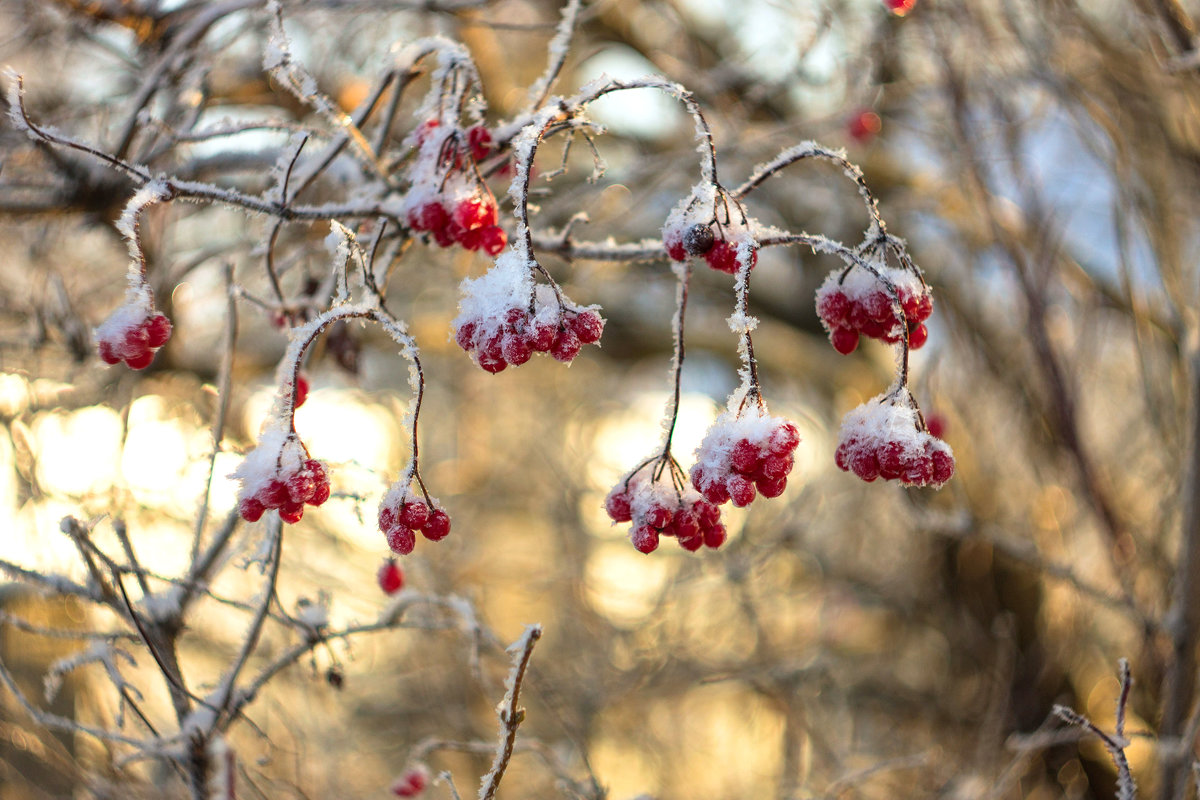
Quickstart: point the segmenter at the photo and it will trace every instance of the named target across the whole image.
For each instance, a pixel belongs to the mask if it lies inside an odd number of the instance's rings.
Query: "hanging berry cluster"
[[[320,506],[329,499],[331,492],[330,484],[324,464],[309,457],[308,451],[294,431],[276,427],[262,434],[255,449],[249,453],[231,476],[241,481],[238,510],[242,518],[249,522],[258,521],[267,510],[277,509],[281,520],[288,523],[297,523],[303,517],[305,505]]]
[[[783,492],[794,463],[793,453],[801,440],[795,424],[781,418],[768,416],[755,406],[741,416],[731,412],[723,413],[707,432],[696,454],[697,460],[691,471],[692,484],[709,502],[720,504],[730,500],[735,507],[745,507],[755,499],[756,493],[768,498],[779,497]]]
[[[832,272],[817,291],[817,314],[829,334],[831,343],[839,353],[848,354],[856,350],[861,335],[895,345],[906,334],[909,349],[919,349],[927,341],[928,331],[924,323],[932,313],[933,303],[930,291],[915,268],[896,268],[878,264],[870,270],[853,263],[849,268]],[[897,315],[896,300],[904,314]]]
[[[727,535],[718,507],[682,485],[682,472],[672,458],[665,461],[657,460],[642,465],[616,485],[605,499],[606,511],[614,523],[633,522],[629,537],[635,548],[640,552],[649,554],[658,548],[661,536],[675,537],[682,549],[695,552],[703,545],[715,550],[725,542]]]

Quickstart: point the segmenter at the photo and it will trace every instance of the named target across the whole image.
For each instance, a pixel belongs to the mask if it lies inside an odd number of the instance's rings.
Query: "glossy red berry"
[[[256,522],[262,517],[266,509],[263,503],[253,497],[249,497],[241,500],[239,504],[239,514],[246,522]]]
[[[605,505],[607,513],[614,522],[628,522],[632,520],[632,510],[629,496],[623,492],[614,492],[607,496]]]
[[[413,500],[404,503],[400,511],[399,520],[403,525],[413,529],[419,529],[424,526],[429,517],[429,507],[422,501]]]
[[[451,521],[449,516],[443,509],[435,509],[429,516],[425,523],[421,528],[422,534],[428,539],[432,541],[439,541],[444,538],[449,534],[451,527]]]
[[[404,581],[404,574],[394,558],[388,558],[380,567],[377,573],[377,580],[380,587],[383,592],[389,595],[395,594],[403,587]]]

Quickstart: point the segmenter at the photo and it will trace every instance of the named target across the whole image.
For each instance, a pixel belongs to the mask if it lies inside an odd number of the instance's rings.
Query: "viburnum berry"
[[[696,463],[691,472],[692,485],[710,502],[718,505],[727,501],[738,507],[749,505],[759,495],[770,498],[779,496],[786,487],[788,477],[794,465],[794,452],[799,442],[799,433],[794,424],[782,418],[770,416],[756,406],[744,410],[740,415],[734,410],[724,412],[710,427],[696,452]]]
[[[671,260],[683,262],[690,257],[703,257],[710,268],[735,275],[746,261],[751,269],[757,262],[757,247],[750,233],[749,220],[736,215],[744,213],[739,204],[711,182],[702,182],[694,186],[691,193],[673,208],[662,228],[663,244]],[[726,218],[717,217],[718,206],[723,210]]]
[[[916,5],[916,0],[884,0],[884,3],[891,12],[897,16],[904,16],[910,12]]]
[[[302,372],[297,374],[295,388],[295,395],[294,408],[298,408],[303,405],[306,400],[310,390],[310,385],[306,376]]]
[[[861,334],[891,344],[898,343],[906,330],[910,349],[918,349],[927,341],[928,331],[924,323],[932,313],[933,303],[929,287],[912,271],[879,265],[877,270],[894,285],[903,315],[903,325],[897,313],[896,302],[880,279],[858,265],[848,271],[838,270],[831,273],[816,292],[816,305],[818,316],[829,334],[831,343],[839,353],[848,354],[856,348]]]
[[[113,365],[123,362],[133,370],[142,370],[149,366],[157,350],[166,344],[172,332],[172,324],[166,316],[154,310],[152,297],[147,287],[133,287],[127,292],[124,304],[115,310],[94,332],[98,356],[107,364]]]
[[[285,428],[274,428],[262,433],[255,449],[250,452],[231,476],[241,482],[238,504],[239,513],[246,522],[257,522],[267,510],[277,509],[282,522],[296,523],[303,517],[305,505],[320,506],[329,499],[331,491],[328,475],[323,463],[309,457],[307,450],[295,434]]]
[[[847,414],[842,425],[834,461],[840,469],[852,472],[864,481],[871,482],[879,478],[899,481],[902,485],[939,487],[952,477],[955,464],[951,447],[922,427],[915,409],[901,397],[881,395]]]
[[[484,370],[493,373],[528,362],[535,352],[547,353],[557,360],[570,363],[585,344],[596,344],[603,334],[604,321],[595,308],[563,305],[550,286],[533,286],[527,261],[518,254],[509,252],[498,258],[492,269],[479,278],[464,280],[461,287],[460,314],[454,321],[454,340]]]
[[[402,481],[395,483],[381,501],[378,513],[379,528],[385,535],[390,549],[400,555],[407,555],[415,548],[417,530],[430,541],[440,541],[450,533],[450,518],[434,498],[425,498],[410,492],[408,487]]]
[[[429,777],[427,771],[421,767],[416,767],[406,771],[391,787],[391,792],[398,797],[410,798],[415,797],[422,793],[428,784]]]
[[[606,512],[615,523],[632,522],[629,538],[637,551],[647,554],[658,548],[661,536],[675,537],[682,548],[693,552],[705,545],[715,550],[728,538],[718,508],[694,491],[677,489],[670,477],[652,480],[653,464],[643,467],[617,484],[610,492],[605,501]]]
[[[847,132],[851,138],[860,143],[864,143],[870,140],[882,130],[882,120],[876,112],[868,109],[863,109],[854,114],[847,123]]]
[[[485,127],[481,125],[477,125],[470,128],[467,132],[467,140],[468,146],[475,161],[481,161],[489,155],[492,149],[493,139],[491,132]]]
[[[379,587],[385,594],[392,595],[399,591],[404,586],[404,573],[394,558],[387,558],[377,571],[377,579]]]

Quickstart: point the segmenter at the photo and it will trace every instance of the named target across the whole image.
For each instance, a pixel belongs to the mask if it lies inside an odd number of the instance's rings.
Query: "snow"
[[[154,314],[153,298],[148,285],[139,281],[127,289],[123,304],[116,309],[98,326],[93,331],[93,337],[96,342],[118,342],[123,341],[127,332],[138,327]]]
[[[244,498],[256,496],[273,481],[300,471],[309,456],[300,440],[289,427],[275,425],[268,426],[260,435],[256,447],[248,454],[229,477],[241,481],[242,487],[238,497]]]

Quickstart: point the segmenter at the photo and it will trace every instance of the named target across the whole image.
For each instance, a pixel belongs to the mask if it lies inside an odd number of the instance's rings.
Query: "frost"
[[[117,342],[123,340],[128,332],[139,327],[154,314],[153,298],[148,285],[140,281],[126,289],[124,303],[111,313],[93,332],[95,342]]]
[[[146,595],[139,602],[144,616],[151,621],[157,623],[179,619],[182,613],[181,603],[184,593],[181,586],[172,586],[167,590]]]
[[[281,475],[290,475],[303,469],[308,456],[299,438],[291,431],[290,427],[274,424],[264,430],[260,435],[256,446],[243,460],[229,477],[240,481],[242,486],[239,497],[252,497],[257,495]],[[279,420],[267,420],[276,424]]]

